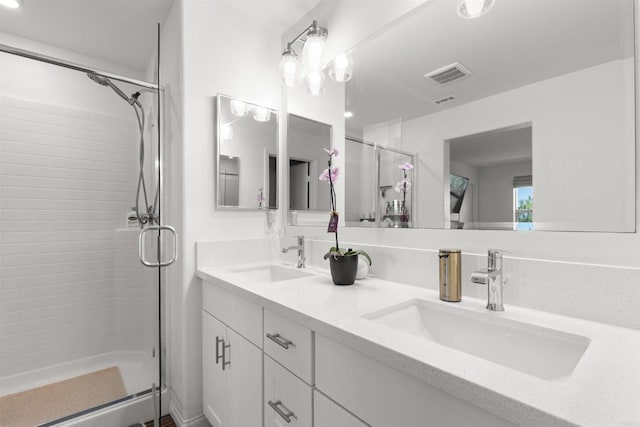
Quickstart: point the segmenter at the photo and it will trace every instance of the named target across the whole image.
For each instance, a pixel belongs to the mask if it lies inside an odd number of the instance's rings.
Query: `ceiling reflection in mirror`
[[[497,0],[490,12],[477,19],[460,19],[453,0],[431,0],[361,45],[353,52],[354,78],[346,84],[346,110],[354,115],[346,120],[346,173],[356,177],[368,174],[369,179],[348,180],[347,191],[361,196],[346,198],[347,224],[352,226],[524,230],[633,232],[635,228],[635,139],[633,0]],[[365,147],[393,150],[406,158],[377,159]],[[403,217],[398,223],[386,219],[387,209]],[[411,198],[405,190],[399,183],[410,186]],[[354,140],[369,145],[354,148]],[[412,168],[401,168],[407,162]]]

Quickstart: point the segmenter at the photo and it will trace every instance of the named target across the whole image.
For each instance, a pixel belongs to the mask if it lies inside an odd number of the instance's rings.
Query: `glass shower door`
[[[158,91],[119,79],[96,74],[88,77],[86,72],[26,56],[1,52],[0,63],[4,78],[0,79],[0,425],[20,426],[74,424],[80,417],[101,416],[122,402],[137,404],[136,414],[125,421],[108,420],[99,425],[128,425],[153,419],[161,410],[159,398],[154,406],[149,396],[162,390],[164,267],[173,256],[173,233],[163,225],[161,102]],[[150,197],[134,209],[141,168]],[[137,98],[145,112],[138,116],[111,84],[129,99]],[[143,229],[130,219],[134,210],[152,216]],[[144,266],[139,259],[142,242],[144,259],[152,266]],[[140,130],[140,117],[144,119],[142,138]],[[141,162],[141,149],[147,154]]]

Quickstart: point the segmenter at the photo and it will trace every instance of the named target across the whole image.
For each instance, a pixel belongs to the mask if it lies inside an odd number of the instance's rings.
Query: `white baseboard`
[[[174,404],[175,400],[172,399],[169,406],[169,411],[174,421],[178,427],[211,427],[211,426],[203,414],[187,419],[183,419],[181,412],[178,407]]]

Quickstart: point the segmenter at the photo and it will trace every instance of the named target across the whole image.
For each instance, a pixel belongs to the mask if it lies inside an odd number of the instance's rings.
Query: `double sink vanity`
[[[200,268],[197,274],[203,281],[203,329],[204,411],[212,426],[275,426],[292,425],[326,427],[432,425],[436,426],[571,425],[640,425],[640,365],[640,338],[636,331],[508,305],[503,313],[485,310],[485,301],[464,297],[460,303],[443,303],[435,291],[369,277],[349,287],[334,286],[327,272],[313,267],[300,268],[276,260]]]

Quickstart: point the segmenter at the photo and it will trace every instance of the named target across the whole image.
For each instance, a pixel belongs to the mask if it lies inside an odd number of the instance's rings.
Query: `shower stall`
[[[161,399],[165,390],[164,269],[177,257],[175,231],[164,223],[162,108],[162,90],[157,70],[152,82],[133,79],[0,44],[0,247],[0,426],[104,425],[127,426],[158,419],[167,409]]]

